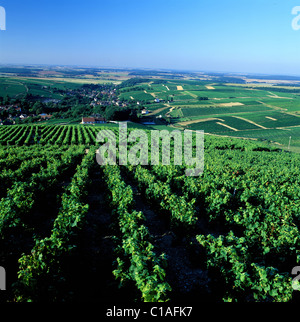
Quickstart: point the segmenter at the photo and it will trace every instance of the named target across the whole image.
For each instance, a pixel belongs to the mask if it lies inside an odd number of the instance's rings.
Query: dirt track
[[[189,121],[177,123],[182,126],[186,126],[191,124],[204,122],[208,121],[212,121],[217,120],[222,122],[226,122],[222,119],[218,118],[207,118],[203,119],[200,119]]]
[[[263,129],[267,129],[267,128],[252,121],[245,118],[244,118],[237,116],[232,116],[234,117],[242,120],[254,125]]]

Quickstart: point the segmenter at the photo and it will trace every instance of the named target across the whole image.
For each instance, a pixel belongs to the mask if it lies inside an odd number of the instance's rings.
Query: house
[[[82,120],[81,124],[89,124],[102,123],[106,123],[106,119],[104,118],[99,114],[95,114],[89,117],[83,117]]]
[[[82,120],[81,124],[95,124],[96,122],[95,117],[83,117]]]
[[[118,101],[114,104],[117,106],[122,106],[122,102]]]
[[[41,114],[39,115],[42,120],[47,120],[51,118],[52,116],[53,115],[42,113],[44,114]]]
[[[97,123],[101,123],[102,124],[106,123],[106,119],[102,117],[98,118],[95,118],[95,122]]]
[[[166,100],[162,99],[155,98],[154,102],[155,100],[155,103],[160,103],[165,101]]]

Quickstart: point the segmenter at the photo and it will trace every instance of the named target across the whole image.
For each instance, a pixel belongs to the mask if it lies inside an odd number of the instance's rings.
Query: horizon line
[[[55,67],[78,68],[92,69],[99,68],[97,69],[121,70],[137,70],[162,71],[190,73],[213,73],[222,74],[245,75],[269,76],[281,76],[296,77],[300,77],[300,74],[278,73],[265,73],[253,72],[239,71],[217,70],[210,70],[188,69],[184,69],[152,67],[139,67],[105,66],[98,65],[66,64],[42,63],[1,63],[0,61],[0,66],[10,66],[29,67],[33,66],[50,67]]]

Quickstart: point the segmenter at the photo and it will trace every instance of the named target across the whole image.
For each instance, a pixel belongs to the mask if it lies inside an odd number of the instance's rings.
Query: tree
[[[10,103],[10,98],[7,94],[3,101],[4,106],[5,105],[9,105]]]
[[[105,116],[107,120],[114,120],[116,115],[116,108],[114,106],[110,106],[106,108],[105,112]]]
[[[43,103],[39,101],[35,102],[31,109],[29,111],[32,113],[37,115],[42,113],[44,111],[44,107],[45,107]]]

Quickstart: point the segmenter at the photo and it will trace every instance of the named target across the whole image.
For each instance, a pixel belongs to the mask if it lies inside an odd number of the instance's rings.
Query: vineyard
[[[95,144],[97,134],[100,130],[94,127],[69,126],[61,127],[53,125],[54,126],[40,125],[32,125],[30,126],[26,126],[8,127],[4,126],[0,128],[0,145],[7,145],[26,146],[35,144],[44,145],[86,145]]]
[[[185,166],[134,166],[98,165],[96,161],[97,146],[96,137],[101,127],[29,125],[29,126],[0,126],[0,266],[5,267],[7,274],[7,292],[1,292],[0,300],[6,302],[104,302],[165,302],[169,301],[216,302],[294,302],[299,300],[298,292],[293,290],[291,270],[300,263],[300,196],[299,155],[285,152],[255,142],[230,138],[205,137],[205,159],[204,172],[198,177],[186,177]],[[118,128],[111,128],[112,132],[118,137]]]

